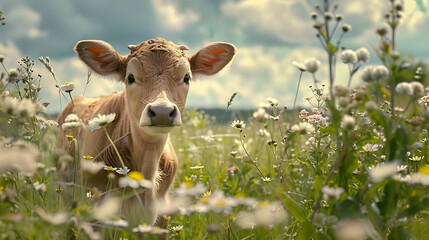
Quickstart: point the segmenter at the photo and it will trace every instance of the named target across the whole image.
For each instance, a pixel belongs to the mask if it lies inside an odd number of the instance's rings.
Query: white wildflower
[[[123,175],[127,175],[127,173],[131,171],[130,170],[126,165],[124,168],[115,168],[115,171],[119,174]],[[109,170],[108,166],[107,169],[108,170]]]
[[[318,69],[320,65],[320,61],[315,58],[309,58],[304,61],[304,65],[305,65],[307,71],[311,73],[313,73],[317,72]]]
[[[351,220],[344,220],[338,223],[333,226],[335,230],[335,234],[337,237],[337,239],[346,240],[359,240],[368,239],[370,236],[375,230],[372,225],[371,223],[366,220],[358,219],[353,220],[349,219]]]
[[[408,95],[409,96],[413,95],[413,89],[412,85],[407,82],[401,82],[396,85],[395,90],[398,94]]]
[[[68,219],[68,215],[67,214],[63,212],[51,213],[45,211],[41,208],[38,208],[35,210],[40,217],[45,221],[51,223],[49,224],[57,225],[65,223]]]
[[[202,169],[205,167],[200,165],[196,165],[189,168],[192,170],[195,170]]]
[[[128,227],[129,224],[128,221],[127,221],[116,216],[114,216],[109,219],[104,220],[103,223],[107,225],[119,227]]]
[[[62,125],[62,129],[66,130],[69,129],[73,129],[79,127],[81,127],[83,125],[82,122],[76,114],[69,114],[65,119],[63,124]]]
[[[369,61],[370,59],[370,54],[367,48],[359,48],[356,52],[357,56],[357,60],[360,62],[364,62],[365,63]]]
[[[410,84],[413,90],[413,92],[416,97],[420,97],[424,95],[425,93],[425,89],[422,83],[417,81],[414,81],[410,82]]]
[[[365,82],[370,82],[375,80],[377,80],[373,78],[373,73],[374,67],[372,66],[368,66],[364,68],[361,75],[361,79]]]
[[[39,183],[37,180],[33,185],[36,191],[40,191],[39,190],[43,192],[43,193],[47,191],[46,190],[47,188],[45,183]]]
[[[423,157],[417,156],[412,156],[414,157],[410,157],[409,160],[414,162],[418,162],[422,160],[424,157],[423,155]]]
[[[345,114],[345,116],[344,114],[342,118],[341,125],[340,123],[341,128],[351,130],[353,129],[356,123],[356,119],[351,116],[347,114]]]
[[[304,65],[305,64],[300,62],[294,61],[291,63],[301,71],[304,72],[306,71],[306,66]]]
[[[291,127],[291,131],[294,132],[298,132],[310,134],[315,132],[315,128],[310,124],[306,122],[301,122],[297,124],[295,124]]]
[[[375,80],[381,80],[385,78],[389,75],[389,70],[383,65],[378,65],[373,68],[372,74],[372,78]]]
[[[272,180],[272,178],[266,177],[262,177],[262,181],[265,182],[271,182]]]
[[[79,225],[79,228],[85,232],[89,238],[89,239],[94,240],[101,240],[101,234],[99,232],[95,232],[93,228],[90,223],[89,223],[84,222]]]
[[[136,227],[132,229],[132,232],[148,233],[155,234],[164,234],[170,232],[166,229],[163,229],[159,227],[155,227],[150,225],[145,224],[141,224]]]
[[[385,162],[371,168],[369,168],[369,174],[373,181],[375,182],[379,182],[383,180],[396,174],[397,172],[397,168],[399,165],[395,162]]]
[[[37,170],[37,160],[40,153],[39,149],[31,143],[25,142],[17,142],[10,145],[3,145],[5,144],[0,145],[0,172],[11,170],[27,173],[31,173]]]
[[[120,187],[127,187],[127,186],[135,189],[141,187],[149,188],[149,189],[153,188],[153,182],[149,180],[144,178],[143,174],[137,171],[131,171],[128,175],[119,179],[118,183]]]
[[[340,187],[341,188],[335,188],[329,187],[326,185],[322,187],[323,198],[326,200],[330,197],[334,198],[335,200],[339,200],[340,196],[344,193],[344,189]]]
[[[99,129],[114,121],[116,115],[115,113],[111,113],[106,115],[98,114],[98,116],[90,120],[89,119],[88,128],[91,132],[92,131]]]
[[[117,215],[119,211],[121,205],[121,201],[119,198],[115,198],[111,197],[104,200],[101,204],[97,205],[92,208],[92,216],[96,219],[102,221],[109,219],[113,216]]]
[[[75,87],[73,82],[67,82],[63,85],[61,85],[60,89],[65,92],[70,92],[74,90],[74,86]]]
[[[363,150],[368,153],[373,152],[375,152],[379,150],[379,145],[377,144],[366,143],[363,147],[362,145]]]
[[[238,120],[234,120],[231,124],[231,128],[232,127],[238,130],[243,131],[246,125],[243,121]]]
[[[351,25],[347,24],[343,24],[342,27],[343,32],[347,32],[351,31],[352,28]]]
[[[179,188],[175,189],[176,194],[179,196],[193,196],[198,195],[204,193],[207,189],[203,184],[198,182],[197,184],[193,185],[192,183],[188,182],[186,183],[180,183]]]
[[[82,159],[80,162],[82,170],[85,172],[92,173],[90,174],[95,174],[100,171],[100,170],[104,168],[104,166],[105,166],[103,162],[97,162],[90,160],[86,160]]]
[[[265,108],[258,108],[253,114],[253,118],[258,121],[262,121],[267,119],[269,118],[269,114],[266,112]]]
[[[408,166],[406,165],[401,165],[397,167],[397,172],[402,172],[406,170]]]
[[[255,209],[253,212],[244,212],[244,211],[237,213],[237,214],[234,220],[238,226],[244,229],[251,229],[257,226],[272,227],[280,223],[285,221],[287,218],[287,214],[280,202],[271,202],[273,203],[265,202],[261,202]]]
[[[274,98],[269,97],[267,98],[266,99],[266,100],[271,107],[275,107],[279,105],[278,100]]]
[[[174,232],[178,232],[183,230],[184,228],[184,226],[182,225],[178,225],[176,226],[170,227],[170,231]]]
[[[356,52],[355,52],[352,50],[343,50],[340,56],[341,61],[346,64],[353,64],[357,63],[358,59]]]

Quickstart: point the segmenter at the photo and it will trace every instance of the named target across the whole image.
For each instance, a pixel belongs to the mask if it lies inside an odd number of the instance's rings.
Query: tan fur
[[[126,166],[132,170],[141,172],[145,178],[154,182],[154,188],[140,195],[145,209],[139,209],[139,204],[136,197],[129,198],[121,205],[125,206],[124,212],[128,219],[139,222],[143,216],[149,224],[154,222],[157,213],[153,203],[156,198],[165,198],[173,182],[178,165],[178,161],[168,133],[158,134],[152,132],[151,127],[141,127],[139,123],[143,111],[148,104],[159,100],[160,93],[164,92],[163,101],[169,101],[177,106],[181,114],[184,110],[189,85],[183,82],[183,77],[196,67],[195,72],[200,74],[209,75],[215,74],[225,66],[232,58],[236,49],[230,44],[222,43],[208,44],[190,58],[184,52],[187,48],[177,46],[160,38],[156,38],[137,45],[130,46],[131,53],[126,56],[119,55],[110,44],[100,41],[81,41],[76,45],[75,50],[80,58],[94,71],[102,75],[116,75],[125,85],[125,89],[97,99],[87,99],[77,98],[65,108],[59,116],[58,121],[61,127],[67,115],[74,113],[86,124],[99,114],[115,113],[116,117],[114,121],[108,124],[106,128],[113,141],[120,140],[115,143]],[[81,155],[97,156],[102,151],[95,161],[103,161],[106,165],[120,168],[122,166],[114,150],[102,129],[91,131],[84,128],[79,130],[65,131],[59,134],[59,146],[66,149],[68,143],[64,134],[72,135],[79,139],[79,145],[70,147],[69,153],[73,155],[77,147],[81,150]],[[88,185],[106,191],[107,172],[103,170],[90,179]],[[127,78],[128,74],[134,74],[136,82],[128,85]],[[121,176],[116,175],[117,179]]]

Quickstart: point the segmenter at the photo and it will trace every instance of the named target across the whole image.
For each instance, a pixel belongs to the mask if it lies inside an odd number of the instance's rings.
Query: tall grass
[[[168,202],[160,202],[160,210],[169,226],[149,226],[142,217],[136,225],[121,215],[120,206],[122,201],[151,187],[138,173],[96,164],[90,164],[90,156],[82,156],[77,147],[73,156],[58,148],[56,139],[59,129],[45,112],[45,106],[39,102],[40,78],[33,71],[34,62],[27,57],[22,59],[20,69],[8,69],[3,64],[4,55],[0,57],[5,75],[1,82],[0,115],[0,239],[137,239],[144,235],[148,239],[157,239],[165,234],[173,239],[429,239],[429,210],[428,109],[429,96],[424,86],[428,84],[424,64],[408,59],[395,51],[397,27],[400,22],[401,4],[395,1],[387,1],[392,6],[387,19],[390,29],[379,29],[380,45],[375,47],[381,66],[366,66],[365,51],[340,51],[342,36],[350,29],[347,25],[337,40],[333,40],[337,28],[341,25],[342,17],[333,15],[339,7],[326,0],[315,6],[314,20],[316,33],[326,51],[329,66],[321,66],[315,58],[296,65],[300,74],[311,74],[315,82],[308,100],[312,108],[287,110],[271,98],[248,119],[239,119],[226,126],[214,124],[217,120],[199,111],[189,110],[183,114],[183,127],[174,129],[171,135],[179,160],[179,166]],[[335,64],[348,64],[350,82],[356,72],[362,71],[362,78],[368,84],[354,88],[335,85]],[[103,192],[85,185],[87,178],[98,171],[108,171],[108,190]],[[70,100],[72,89],[66,84],[61,87],[47,59],[41,58],[42,63],[51,71],[59,90],[59,98]],[[329,87],[318,85],[317,71],[319,67],[329,67]],[[113,189],[112,180],[116,175],[124,178],[125,186]],[[73,166],[75,173],[68,182],[62,180],[68,166]],[[75,136],[68,136],[68,147],[77,146],[81,139]],[[69,118],[73,127],[86,127],[79,120]],[[114,146],[118,139],[111,139],[106,131],[106,136]],[[226,111],[234,102],[234,96],[227,103]],[[137,182],[138,187],[131,189],[133,181]]]

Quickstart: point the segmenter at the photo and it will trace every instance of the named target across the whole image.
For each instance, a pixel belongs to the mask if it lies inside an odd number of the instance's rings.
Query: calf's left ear
[[[217,73],[225,67],[232,59],[235,54],[236,50],[233,44],[218,42],[213,42],[215,43],[210,43],[204,46],[193,55],[190,58],[191,69],[192,73],[196,75],[200,74],[203,75],[213,75]]]

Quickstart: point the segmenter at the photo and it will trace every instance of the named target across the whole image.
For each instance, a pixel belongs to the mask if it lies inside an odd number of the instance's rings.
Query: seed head
[[[352,50],[346,50],[342,52],[340,56],[342,62],[346,64],[350,63],[353,64],[357,63],[358,59],[357,54]]]
[[[315,58],[309,58],[304,61],[304,66],[305,66],[307,71],[311,73],[313,73],[317,72],[318,69],[320,65],[320,61]]]
[[[356,51],[357,57],[358,62],[365,62],[365,63],[369,61],[370,59],[370,54],[368,50],[369,49],[363,48],[361,48]]]

